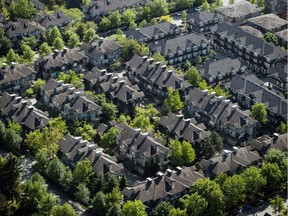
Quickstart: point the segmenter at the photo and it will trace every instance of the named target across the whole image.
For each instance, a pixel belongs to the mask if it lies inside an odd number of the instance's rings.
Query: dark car
[[[245,212],[251,210],[252,208],[252,206],[248,205],[244,206],[241,210],[241,212]]]
[[[254,208],[255,207],[259,207],[261,206],[266,202],[264,200],[260,200],[253,203]]]

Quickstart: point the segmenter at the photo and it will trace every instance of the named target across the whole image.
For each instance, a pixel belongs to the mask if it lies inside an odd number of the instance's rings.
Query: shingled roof
[[[56,26],[60,27],[65,25],[71,22],[72,20],[72,18],[66,15],[60,11],[56,10],[55,9],[54,14],[43,13],[33,18],[32,20],[44,27],[47,31],[50,28],[54,28],[52,27]]]
[[[25,129],[30,130],[34,130],[39,129],[47,125],[50,119],[49,118],[48,114],[36,108],[30,104],[25,100],[18,96],[14,94],[9,94],[5,92],[0,96],[0,113],[3,117],[7,119],[8,118],[12,120],[17,123],[21,124]]]

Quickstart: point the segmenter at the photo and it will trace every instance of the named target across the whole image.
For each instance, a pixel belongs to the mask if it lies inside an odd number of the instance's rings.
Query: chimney
[[[229,150],[223,150],[223,155],[227,156],[230,152]]]
[[[144,63],[148,58],[147,56],[143,56],[142,58]]]
[[[87,144],[88,150],[91,150],[95,148],[95,145],[90,143]]]
[[[155,61],[154,60],[153,58],[149,58],[148,60],[149,64],[151,64]]]
[[[147,180],[146,189],[149,188],[149,187],[152,183],[153,179],[149,177],[145,180]]]
[[[278,133],[273,133],[273,140],[274,144],[278,139],[279,135]]]
[[[54,50],[54,54],[58,55],[59,51],[60,50],[56,49]]]
[[[7,64],[6,63],[2,63],[2,65],[1,69],[5,70],[7,66]]]
[[[115,82],[119,79],[117,78],[119,77],[116,76],[112,77],[112,83],[117,83]]]
[[[125,83],[125,80],[120,80],[119,82],[122,87]]]
[[[75,94],[77,96],[79,96],[83,93],[80,91],[76,91]]]
[[[235,105],[234,103],[231,107],[231,111],[235,111],[237,107],[236,103]]]
[[[63,50],[63,54],[67,53],[68,52],[68,48],[66,47],[64,47]]]
[[[217,101],[219,101],[223,99],[225,97],[221,96],[218,96],[217,99]]]
[[[134,128],[134,131],[139,132],[142,130],[139,128]]]
[[[172,170],[168,168],[166,171],[167,171],[167,176],[171,176],[172,174]]]
[[[182,170],[183,169],[179,166],[177,166],[176,169],[178,175],[181,174]]]
[[[68,94],[74,93],[73,92],[77,89],[74,87],[70,87],[72,88],[68,88]]]
[[[237,153],[238,149],[238,147],[234,146],[233,147],[233,152],[236,153]]]
[[[160,66],[161,62],[157,61],[155,64],[157,67]]]
[[[206,90],[202,90],[203,94],[203,96],[206,96],[208,93],[208,89],[204,89]]]
[[[166,65],[162,65],[161,67],[163,71],[166,70],[167,66]]]
[[[230,101],[231,100],[227,99],[225,101],[224,99],[224,104],[227,105],[228,105]]]
[[[185,119],[184,118],[184,115],[182,114],[178,115],[175,115],[181,120]]]
[[[16,103],[21,102],[22,97],[20,96],[19,96],[14,99],[18,102]]]
[[[216,94],[216,92],[212,92],[210,93],[211,97],[214,97]]]
[[[21,102],[23,105],[27,105],[28,104],[27,100],[22,100]]]
[[[159,171],[158,171],[156,175],[157,175],[158,179],[162,179],[162,178],[164,174],[165,173],[163,173]]]
[[[14,69],[16,64],[15,62],[11,62],[11,67],[9,68]]]

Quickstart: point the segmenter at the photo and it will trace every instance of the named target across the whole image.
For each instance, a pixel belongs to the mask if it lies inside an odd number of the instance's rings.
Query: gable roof
[[[283,116],[287,115],[287,99],[285,99],[268,89],[262,85],[261,85],[250,79],[251,76],[248,76],[244,77],[239,75],[235,75],[231,80],[230,84],[226,85],[231,89],[236,92],[238,92],[243,95],[249,96],[252,100],[256,100],[258,102],[263,103],[268,110],[271,110],[279,115]]]
[[[47,125],[50,119],[49,118],[48,114],[32,106],[25,100],[15,94],[9,94],[5,92],[0,96],[0,112],[4,117],[9,118],[15,122],[20,124],[30,130],[34,130],[39,129]]]
[[[192,23],[190,24],[194,23],[198,25],[199,25],[200,22],[208,22],[214,19],[216,15],[213,13],[206,11],[198,11],[200,12],[192,13],[188,13],[187,15],[187,19],[186,17],[187,22]]]
[[[262,159],[256,151],[249,151],[247,147],[239,148],[235,147],[234,146],[233,151],[225,150],[222,153],[215,156],[207,160],[206,159],[202,159],[199,163],[207,177],[211,176],[217,176],[221,174],[222,173],[233,173],[237,171],[241,168],[246,168],[251,165],[256,163]]]
[[[127,67],[129,67],[135,74],[152,83],[162,89],[163,88],[167,88],[172,87],[173,89],[180,90],[184,90],[191,87],[191,86],[192,85],[185,81],[183,76],[177,74],[173,71],[167,69],[167,66],[160,62],[155,63],[153,59],[152,58],[148,59],[147,57],[141,57],[138,55],[134,55],[130,61],[126,62]]]
[[[37,73],[34,69],[30,67],[26,64],[17,64],[13,66],[8,67],[10,66],[2,65],[2,67],[0,69],[0,84],[9,83],[7,82],[15,81],[19,80],[24,79],[28,76],[30,76]]]
[[[256,124],[257,122],[256,120],[250,117],[243,111],[238,108],[236,104],[233,104],[222,96],[216,97],[214,92],[208,95],[208,90],[201,90],[197,88],[193,88],[186,97],[187,102],[198,108],[202,112],[209,116],[210,118],[215,119],[215,121],[223,123],[228,124],[237,128],[242,128],[242,127]]]
[[[209,79],[212,75],[212,77],[216,78],[220,73],[224,75],[224,76],[229,74],[234,69],[238,71],[241,67],[242,65],[239,59],[237,58],[232,59],[229,57],[221,59],[214,61],[207,61],[202,65],[197,65],[196,67],[200,73],[204,78]]]
[[[53,14],[44,13],[40,14],[32,19],[34,21],[47,29],[48,28],[60,25],[64,25],[70,23],[72,20],[72,18],[66,15],[60,11],[56,10],[55,10]]]
[[[149,47],[151,51],[156,51],[165,56],[172,52],[175,53],[176,53],[180,50],[185,50],[189,47],[191,47],[191,49],[195,46],[200,46],[204,43],[208,44],[208,42],[206,38],[204,36],[198,35],[194,33],[190,33],[190,34],[184,36],[178,37],[171,39],[166,40],[162,40],[157,44],[150,44]]]
[[[169,131],[169,133],[176,135],[178,138],[182,138],[187,141],[193,144],[194,142],[201,141],[210,136],[210,131],[206,131],[196,125],[192,123],[190,119],[184,119],[184,115],[177,115],[172,113],[168,113],[167,116],[164,116],[160,118],[159,125]]]

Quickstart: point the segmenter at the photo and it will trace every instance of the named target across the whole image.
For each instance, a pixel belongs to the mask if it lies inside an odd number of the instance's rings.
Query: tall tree
[[[6,61],[9,65],[10,64],[13,62],[18,62],[19,60],[19,55],[15,53],[13,49],[10,49],[6,57]]]
[[[57,37],[62,38],[62,33],[61,35],[60,31],[57,26],[55,26],[52,28],[53,29],[49,31],[47,35],[47,41],[49,45],[52,45],[54,41]]]
[[[108,216],[121,216],[121,208],[119,204],[115,203],[116,204],[112,204],[114,205],[108,210],[107,215]]]
[[[197,180],[192,190],[193,193],[197,192],[198,194],[208,202],[208,206],[205,210],[205,215],[221,216],[224,208],[224,196],[219,185],[215,182],[209,179],[201,179]]]
[[[52,210],[51,211],[51,216],[76,216],[78,215],[74,210],[71,205],[67,204],[69,203],[64,203],[64,205],[63,206],[59,205],[57,205],[53,206]]]
[[[106,148],[114,149],[116,147],[117,143],[116,144],[117,138],[117,137],[120,131],[116,128],[113,127],[111,128],[102,136],[100,141],[101,145],[102,145]]]
[[[242,176],[234,174],[233,176],[227,178],[223,184],[222,189],[223,193],[225,197],[225,205],[226,209],[233,209],[238,207],[243,203],[244,203],[246,196],[246,184],[244,179]]]
[[[267,183],[266,190],[265,190],[267,194],[274,192],[280,189],[281,187],[281,180],[283,176],[279,167],[277,164],[266,163],[262,166],[261,171],[261,173],[264,178],[265,178]]]
[[[168,96],[164,101],[163,106],[164,107],[168,108],[168,111],[174,112],[176,112],[180,110],[184,107],[184,103],[182,102],[180,97],[179,92],[178,90],[173,90],[170,86],[168,89]],[[166,110],[163,108],[163,112],[165,112],[166,114],[167,110]]]
[[[172,210],[174,208],[173,205],[172,205],[169,203],[165,201],[161,201],[153,210],[152,215],[155,216],[167,216],[169,214],[170,210]]]
[[[92,174],[93,175],[92,167],[90,162],[87,158],[77,163],[76,167],[73,173],[73,178],[76,185],[79,185],[81,183],[87,183],[89,182],[89,178]]]
[[[127,9],[127,11],[126,9],[122,15],[122,19],[125,24],[128,25],[132,22],[135,22],[136,17],[136,13],[134,9]]]
[[[119,182],[116,176],[115,175],[111,175],[106,183],[105,188],[105,192],[108,193],[113,192],[111,191],[115,188],[119,189]]]
[[[175,209],[177,208],[174,208],[169,211],[169,215],[167,216],[187,216],[186,209],[183,209],[183,210],[179,208]]]
[[[147,213],[146,213],[144,204],[140,201],[138,200],[134,200],[136,201],[128,201],[123,205],[122,210],[122,215],[129,216],[147,216]]]
[[[191,143],[186,141],[183,141],[182,144],[182,155],[183,161],[185,166],[191,166],[194,161],[196,156],[195,154],[195,150],[193,148]]]
[[[198,71],[194,66],[191,66],[186,73],[186,75],[185,75],[188,82],[192,84],[194,87],[198,87],[199,83],[202,79],[202,77],[200,73]]]
[[[266,183],[267,183],[265,178],[262,176],[259,168],[253,166],[247,169],[243,172],[241,174],[246,184],[246,194],[249,201],[253,201],[256,200],[264,195],[263,192],[265,191]],[[253,190],[250,189],[253,188]]]
[[[64,43],[63,39],[60,37],[56,37],[54,41],[53,42],[53,47],[58,50],[62,50],[64,47],[65,46]]]
[[[111,14],[109,16],[110,21],[113,27],[119,27],[121,24],[121,15],[118,10],[111,12]]]
[[[2,55],[6,55],[10,50],[12,46],[12,45],[11,41],[7,38],[3,29],[1,27],[0,30],[0,52]]]
[[[19,0],[15,5],[15,15],[20,18],[27,19],[29,19],[33,17],[31,16],[35,14],[35,9],[34,5],[31,0]]]
[[[265,105],[262,103],[257,103],[252,106],[252,117],[256,119],[260,124],[264,125],[266,124],[268,120],[267,117],[267,111]]]
[[[85,183],[80,183],[77,187],[75,192],[75,196],[77,200],[83,203],[88,204],[90,200],[89,195],[90,197],[90,192]]]
[[[280,167],[283,165],[285,159],[287,159],[287,156],[285,152],[284,152],[279,149],[273,148],[274,149],[270,149],[264,156],[265,162],[270,163],[274,163],[278,164],[279,168]]]
[[[84,37],[83,40],[84,42],[88,43],[92,42],[95,38],[96,37],[96,33],[94,29],[93,28],[89,28],[86,32]]]
[[[51,48],[48,44],[47,42],[43,42],[40,46],[39,49],[39,53],[41,57],[44,57],[45,55],[50,54],[52,53],[52,49]]]
[[[77,127],[77,129],[75,131],[74,135],[77,136],[81,136],[83,139],[91,141],[94,140],[95,137],[97,133],[96,131],[90,123],[86,123],[86,121],[83,126]]]
[[[99,216],[105,216],[107,211],[106,200],[106,195],[101,191],[97,193],[96,194],[92,202],[93,206],[93,212],[99,214]]]
[[[284,208],[284,202],[282,198],[278,195],[275,198],[275,199],[270,200],[270,205],[271,205],[273,209],[273,213],[276,214],[281,212]]]
[[[166,0],[152,0],[154,1],[150,1],[147,5],[150,9],[151,15],[149,16],[154,17],[159,17],[165,15],[169,13],[168,4]]]
[[[186,210],[188,215],[199,216],[204,215],[205,211],[205,210],[208,206],[208,203],[205,198],[201,197],[197,192],[190,195],[186,195],[181,198],[180,201],[183,205]]]
[[[73,48],[79,45],[80,40],[79,36],[75,33],[71,35],[69,39],[68,44],[69,48]]]
[[[223,148],[223,141],[221,137],[217,132],[213,131],[212,132],[208,138],[204,141],[202,151],[202,155],[207,159],[211,157],[216,153],[214,152],[220,152]]]
[[[23,53],[23,54],[22,58],[24,62],[32,63],[30,62],[32,62],[34,57],[34,53],[31,48],[27,45],[23,44],[21,47],[21,49]]]

